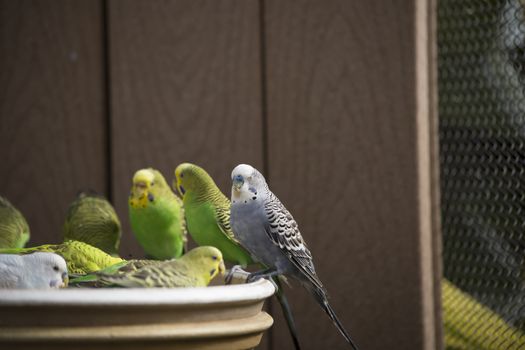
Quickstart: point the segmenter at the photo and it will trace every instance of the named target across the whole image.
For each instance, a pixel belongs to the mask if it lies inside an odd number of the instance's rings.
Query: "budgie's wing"
[[[73,241],[67,241],[58,246],[56,253],[62,256],[66,261],[68,265],[68,271],[72,274],[84,274],[94,272],[124,261],[122,259],[114,257],[95,247],[83,242]]]
[[[266,217],[265,231],[271,241],[284,251],[289,260],[317,287],[324,290],[321,282],[317,276],[314,268],[312,255],[302,238],[296,222],[289,212],[275,195],[271,194],[269,199],[264,206]]]
[[[148,260],[145,259],[141,260],[130,260],[125,263],[127,264],[123,264],[121,268],[119,268],[117,272],[120,273],[124,273],[129,272],[136,271],[146,266],[156,266],[161,265],[165,262],[164,261],[158,260]],[[100,272],[104,272],[104,269],[103,271]]]
[[[233,233],[230,222],[230,209],[229,205],[216,206],[215,209],[216,221],[220,230],[226,237],[240,246],[240,242],[236,239]]]
[[[151,260],[121,260],[121,261],[101,269],[95,272],[80,275],[70,281],[71,285],[83,284],[87,286],[94,286],[107,285],[110,279],[128,275],[129,277],[133,271],[134,272],[146,266],[156,266],[161,265],[165,261]],[[100,285],[96,282],[100,280],[101,281]]]
[[[149,287],[181,287],[198,286],[198,277],[191,274],[184,270],[181,271],[180,266],[172,264],[170,265],[163,264],[161,265],[150,265],[133,272],[116,276],[103,276],[100,281],[122,287],[130,287],[134,288]]]

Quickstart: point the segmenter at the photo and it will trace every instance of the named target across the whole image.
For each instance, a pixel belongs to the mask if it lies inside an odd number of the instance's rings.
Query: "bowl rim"
[[[14,306],[110,306],[175,305],[203,305],[227,303],[248,302],[263,300],[275,294],[275,286],[265,278],[250,283],[201,287],[179,288],[125,288],[76,289],[72,288],[56,290],[0,289],[0,307]]]

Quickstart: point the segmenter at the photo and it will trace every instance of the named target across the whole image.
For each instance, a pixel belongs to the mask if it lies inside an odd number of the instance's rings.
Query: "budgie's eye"
[[[217,260],[218,259],[217,256],[212,256],[212,257],[213,260]]]
[[[58,266],[55,265],[53,268],[54,271],[58,272],[59,270]]]
[[[155,184],[152,180],[151,185],[151,186],[155,186],[153,185]]]
[[[183,173],[181,172],[179,176],[181,177],[179,178],[183,178]]]

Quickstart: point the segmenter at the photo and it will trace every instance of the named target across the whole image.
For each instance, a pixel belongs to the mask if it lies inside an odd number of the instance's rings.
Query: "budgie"
[[[234,168],[232,172],[231,215],[231,223],[235,236],[250,253],[255,260],[260,262],[267,267],[267,270],[252,274],[252,278],[285,275],[297,280],[313,295],[315,299],[328,315],[348,343],[356,350],[357,347],[337,317],[327,299],[327,293],[315,271],[312,254],[307,247],[301,235],[296,222],[289,212],[274,194],[270,190],[263,175],[250,165],[242,164]]]
[[[208,245],[216,247],[222,252],[225,261],[240,265],[246,267],[253,262],[248,252],[240,247],[231,230],[229,218],[230,202],[226,196],[221,192],[211,177],[205,170],[198,166],[190,163],[181,163],[175,170],[175,177],[176,181],[173,185],[179,192],[182,198],[185,212],[188,231],[193,240],[199,245]]]
[[[63,230],[64,240],[74,240],[84,242],[100,249],[113,256],[117,256],[121,237],[121,225],[118,217],[113,207],[105,198],[94,193],[83,192],[78,195],[76,199],[69,207],[66,220],[63,226]]]
[[[151,168],[138,170],[134,175],[128,203],[130,221],[132,230],[140,244],[148,256],[155,259],[169,259],[178,257],[182,255],[187,239],[186,223],[181,199],[175,195],[160,172]]]
[[[42,252],[55,253],[63,257],[66,261],[69,274],[85,274],[100,270],[107,267],[123,261],[123,260],[117,257],[113,257],[101,250],[86,243],[77,241],[67,241],[59,244],[48,244],[29,248],[7,249],[0,249],[0,254],[28,254],[36,252]]]
[[[509,325],[496,313],[480,303],[472,297],[455,286],[450,282],[443,278],[441,283],[443,314],[443,322],[445,334],[445,340],[446,348],[455,349],[489,350],[508,349],[525,349],[525,334],[521,331]]]
[[[62,257],[56,254],[50,253],[37,252],[32,254],[24,255],[0,254],[0,289],[53,289],[67,286],[68,278],[66,263]]]
[[[213,278],[219,274],[224,274],[225,269],[222,254],[217,248],[208,246],[201,246],[193,249],[179,258],[165,261],[147,260],[134,260],[127,262],[123,262],[91,275],[80,277],[71,281],[72,284],[95,283],[95,286],[144,288],[157,287],[167,288],[172,287],[200,287],[207,286]]]
[[[175,170],[175,180],[173,185],[179,192],[183,200],[189,234],[198,245],[213,245],[222,251],[225,261],[244,267],[254,263],[248,252],[240,246],[232,231],[230,223],[230,201],[219,189],[209,174],[199,166],[189,163],[181,163]],[[279,279],[273,279],[277,289],[276,294],[284,314],[296,349],[300,349],[296,328],[292,313]]]
[[[28,224],[23,215],[4,197],[0,196],[0,248],[21,248],[25,246],[30,237],[30,232]]]

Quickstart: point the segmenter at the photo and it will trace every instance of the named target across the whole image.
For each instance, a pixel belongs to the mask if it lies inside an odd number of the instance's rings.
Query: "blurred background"
[[[271,188],[293,214],[315,258],[316,270],[329,292],[334,309],[362,349],[432,349],[439,345],[439,282],[435,257],[439,250],[437,189],[434,106],[434,6],[426,1],[322,1],[235,0],[207,1],[83,0],[76,1],[0,0],[0,192],[26,215],[32,231],[30,245],[59,242],[66,209],[79,190],[90,188],[110,198],[124,225],[121,247],[122,257],[143,257],[143,253],[130,231],[127,216],[127,199],[134,170],[149,166],[157,168],[170,180],[176,165],[187,160],[205,168],[229,198],[231,169],[239,163],[248,163],[260,169],[269,180]],[[344,349],[348,346],[313,299],[299,285],[288,291],[297,320],[300,338],[305,349]],[[278,305],[269,304],[276,323],[266,335],[260,349],[290,349],[292,345]]]
[[[486,1],[458,1],[440,0],[438,8],[439,116],[440,130],[442,231],[443,235],[443,276],[507,323],[498,323],[493,316],[484,322],[489,328],[467,322],[461,307],[446,309],[454,302],[445,298],[443,302],[447,346],[453,332],[460,330],[479,342],[468,347],[480,349],[524,349],[523,334],[525,327],[525,231],[525,176],[525,2],[518,0]],[[519,335],[520,340],[513,338],[512,333]],[[490,332],[498,337],[485,337]]]

